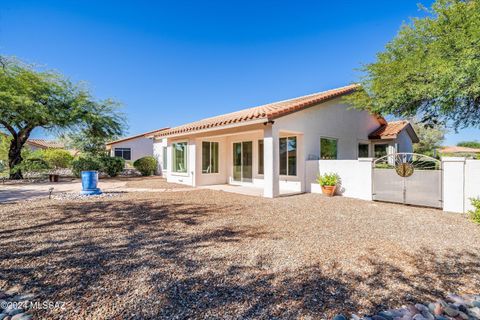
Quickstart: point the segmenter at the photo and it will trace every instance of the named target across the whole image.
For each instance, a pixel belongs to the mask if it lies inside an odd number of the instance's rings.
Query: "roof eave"
[[[240,127],[247,126],[255,124],[261,124],[270,121],[267,117],[263,117],[265,118],[261,118],[253,120],[245,121],[227,125],[217,126],[212,127],[198,130],[194,130],[163,135],[154,135],[153,138],[156,139],[183,137],[202,133],[228,129]]]

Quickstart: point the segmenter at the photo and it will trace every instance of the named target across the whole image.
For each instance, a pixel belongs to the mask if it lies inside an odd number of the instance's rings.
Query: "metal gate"
[[[439,208],[443,208],[442,193],[442,172],[441,161],[424,155],[409,153],[396,153],[379,158],[374,161],[373,168],[373,200],[423,206]]]

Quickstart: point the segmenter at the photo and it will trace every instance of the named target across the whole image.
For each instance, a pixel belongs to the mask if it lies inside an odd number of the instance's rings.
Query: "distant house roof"
[[[209,118],[179,126],[166,130],[160,132],[152,135],[157,137],[179,134],[188,133],[206,129],[242,123],[246,125],[250,122],[269,121],[295,112],[300,111],[318,104],[353,92],[360,87],[354,84],[348,86],[312,94],[296,98],[254,107],[230,113]],[[385,123],[384,118],[378,117],[380,123]]]
[[[49,140],[41,139],[28,139],[27,142],[29,145],[44,149],[62,149],[65,147],[64,144],[58,141]]]
[[[26,143],[28,145],[39,148],[44,149],[64,149],[65,145],[61,142],[52,140],[40,139],[28,139]],[[7,137],[10,136],[5,133],[0,131],[0,136],[1,136]]]
[[[395,121],[389,122],[381,126],[369,135],[369,139],[383,139],[381,140],[396,139],[399,133],[405,130],[407,130],[413,142],[416,143],[420,141],[409,121],[403,120],[399,121]]]
[[[441,154],[442,153],[480,153],[480,149],[467,147],[457,146],[447,146],[440,149]]]
[[[167,130],[170,128],[166,127],[164,128],[163,128],[147,132],[131,136],[116,140],[106,143],[107,147],[109,146],[117,143],[126,141],[142,137],[147,137],[155,134],[162,131]]]

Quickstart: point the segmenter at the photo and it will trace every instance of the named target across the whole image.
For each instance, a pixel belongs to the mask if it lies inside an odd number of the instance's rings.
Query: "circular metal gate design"
[[[436,207],[442,207],[442,174],[441,161],[431,157],[424,155],[412,153],[395,153],[376,159],[373,164],[373,198],[374,200],[416,205]]]

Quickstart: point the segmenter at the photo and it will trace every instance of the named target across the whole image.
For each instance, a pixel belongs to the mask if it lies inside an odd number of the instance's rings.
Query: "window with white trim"
[[[172,171],[178,173],[187,173],[187,142],[180,142],[178,143],[174,143],[172,144],[172,148],[173,166]]]
[[[168,160],[167,153],[167,147],[163,147],[163,151],[162,160],[163,158],[162,168],[165,170],[167,170],[167,158]]]
[[[202,173],[208,174],[209,173],[218,173],[219,144],[218,142],[214,142],[202,141]]]
[[[359,143],[358,146],[358,158],[368,158],[369,156],[369,144],[363,143]]]
[[[281,175],[296,176],[297,162],[297,137],[286,137],[284,138],[280,138],[279,140],[280,174]]]
[[[125,160],[131,160],[131,148],[114,148],[114,156],[117,157],[123,158]]]
[[[338,153],[338,140],[333,138],[328,138],[322,137],[320,140],[320,159],[325,160],[333,160],[337,159]]]

